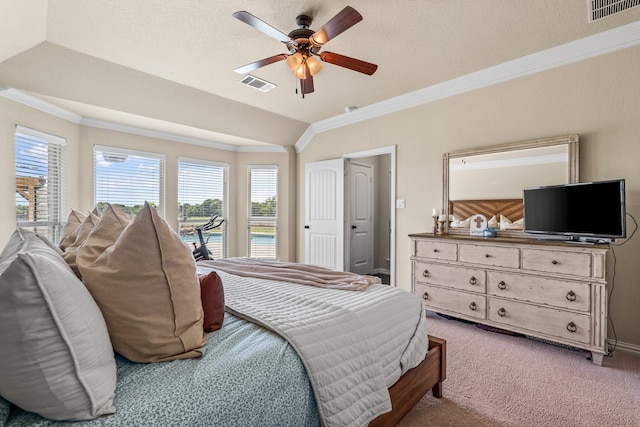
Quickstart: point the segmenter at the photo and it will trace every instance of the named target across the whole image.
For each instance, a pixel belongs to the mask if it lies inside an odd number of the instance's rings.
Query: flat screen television
[[[524,216],[524,233],[539,234],[543,237],[589,242],[606,242],[626,237],[625,179],[578,183],[572,184],[527,188],[523,190]]]

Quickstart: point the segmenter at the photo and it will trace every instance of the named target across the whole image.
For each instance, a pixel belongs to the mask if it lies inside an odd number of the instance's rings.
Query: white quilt
[[[391,410],[388,389],[400,376],[423,360],[428,349],[428,341],[422,302],[416,297],[402,290],[383,285],[372,285],[362,292],[327,289],[282,282],[236,276],[218,271],[223,283],[227,308],[232,313],[264,326],[282,335],[298,353],[308,373],[317,400],[322,426],[364,426],[379,415]],[[199,275],[212,270],[208,267],[198,266]]]

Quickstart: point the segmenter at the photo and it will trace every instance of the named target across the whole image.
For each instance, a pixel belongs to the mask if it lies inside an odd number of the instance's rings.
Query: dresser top
[[[509,244],[551,246],[563,246],[569,248],[588,248],[607,249],[610,247],[606,244],[595,244],[583,242],[556,240],[554,239],[544,240],[536,238],[502,237],[490,237],[474,236],[462,234],[447,234],[441,235],[425,232],[423,233],[417,233],[409,234],[410,239],[424,239],[444,241],[460,241],[472,243],[504,243]]]

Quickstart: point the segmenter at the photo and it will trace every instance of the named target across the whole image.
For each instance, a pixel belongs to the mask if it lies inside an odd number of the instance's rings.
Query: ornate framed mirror
[[[450,152],[443,155],[443,213],[448,216],[453,215],[456,221],[446,224],[446,232],[453,234],[468,234],[469,230],[464,223],[472,214],[483,214],[488,220],[495,216],[497,234],[507,236],[522,236],[522,188],[572,183],[578,182],[579,135],[567,135]]]

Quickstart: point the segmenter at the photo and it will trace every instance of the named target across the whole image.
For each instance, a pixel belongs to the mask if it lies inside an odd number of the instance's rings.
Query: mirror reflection
[[[560,184],[567,184],[569,179],[568,172],[569,150],[567,145],[550,146],[495,153],[472,155],[449,159],[449,199],[454,200],[477,199],[495,199],[518,198],[522,196],[522,189],[527,187]]]
[[[469,213],[481,213],[489,219],[493,216],[500,222],[500,215],[505,215],[504,219],[513,221],[521,219],[522,188],[578,182],[578,135],[573,135],[562,136],[446,153],[443,157],[444,163],[443,213],[456,215],[456,220],[464,220]],[[505,212],[512,217],[507,218]]]

